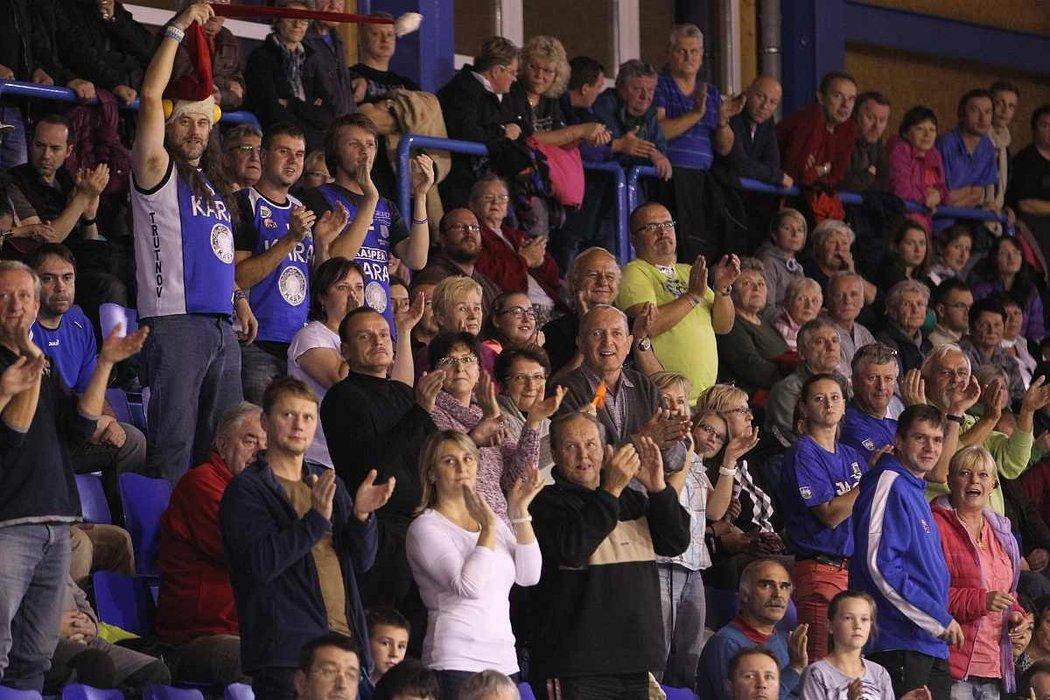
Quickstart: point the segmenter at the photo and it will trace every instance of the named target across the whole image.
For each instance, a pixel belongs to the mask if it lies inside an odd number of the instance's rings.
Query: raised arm
[[[195,21],[202,25],[215,14],[209,4],[197,3],[188,7],[169,23],[170,31],[166,29],[163,37],[146,71],[139,94],[140,102],[137,133],[132,152],[132,162],[136,185],[143,189],[150,189],[158,185],[168,169],[169,158],[164,147],[165,121],[162,98],[172,74],[175,57],[180,41],[173,37],[185,33]]]

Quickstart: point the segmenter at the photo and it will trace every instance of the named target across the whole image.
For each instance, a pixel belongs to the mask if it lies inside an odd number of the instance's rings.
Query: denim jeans
[[[261,347],[256,343],[249,345],[241,345],[241,375],[245,400],[261,406],[263,395],[268,385],[276,378],[285,376],[287,372],[287,361],[286,357],[279,358]]]
[[[673,687],[694,688],[697,667],[704,640],[704,630],[706,618],[706,603],[704,586],[700,571],[693,571],[674,563],[660,563],[658,569],[660,582],[661,600],[667,656],[662,682]]]
[[[211,446],[217,422],[224,412],[242,401],[241,354],[235,334],[228,320],[204,315],[187,314],[146,319],[143,323],[151,329],[143,351],[147,380],[151,395],[148,414],[149,437],[146,472],[176,483],[191,465],[203,461]]]
[[[971,678],[962,680],[953,680],[950,696],[952,700],[999,700],[1001,692],[1001,684],[999,680]]]
[[[3,554],[3,563],[0,567],[0,677],[4,686],[41,691],[59,636],[60,617],[65,597],[70,560],[70,546],[69,523],[50,523],[17,525],[0,528],[0,550]]]
[[[0,107],[0,122],[11,125],[15,129],[0,133],[0,167],[5,170],[25,163],[28,159],[25,119],[20,109],[16,107]]]

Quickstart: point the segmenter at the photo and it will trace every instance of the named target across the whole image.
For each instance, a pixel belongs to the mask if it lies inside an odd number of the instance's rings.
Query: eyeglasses
[[[705,423],[699,423],[697,428],[714,439],[719,442],[725,442],[726,438],[725,434],[720,432],[714,427]]]
[[[504,315],[511,314],[516,318],[520,318],[523,316],[534,319],[536,318],[536,311],[532,307],[512,306],[498,312],[498,315]]]
[[[509,382],[513,384],[521,385],[529,383],[545,383],[547,378],[546,374],[542,373],[538,373],[536,374],[519,374],[509,377]]]
[[[541,76],[552,77],[556,75],[556,71],[552,68],[548,68],[536,65],[537,64],[530,63],[527,67],[530,71],[535,73]]]
[[[504,204],[509,201],[509,195],[503,194],[505,195],[482,195],[477,198],[480,201],[487,204],[497,203]]]
[[[471,354],[459,357],[447,356],[438,360],[437,365],[442,368],[454,368],[462,366],[467,367],[477,364],[478,360],[477,356]]]
[[[227,149],[227,153],[238,152],[239,154],[246,155],[259,154],[261,147],[250,145],[238,145]]]
[[[458,223],[454,224],[451,224],[447,226],[446,230],[457,231],[467,231],[473,233],[477,233],[481,230],[479,225],[475,224],[467,224]]]
[[[636,234],[641,232],[650,233],[654,233],[662,229],[665,230],[675,229],[676,223],[673,219],[668,221],[658,222],[653,222],[637,228],[632,232]]]
[[[730,409],[724,412],[729,414],[738,413],[744,415],[753,415],[752,409],[748,406],[747,406]]]

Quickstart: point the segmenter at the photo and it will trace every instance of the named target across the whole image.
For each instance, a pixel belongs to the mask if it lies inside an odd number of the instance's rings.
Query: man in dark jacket
[[[525,163],[520,163],[514,154],[515,142],[522,138],[522,127],[502,109],[502,99],[517,78],[519,49],[510,41],[501,37],[493,37],[484,43],[473,65],[466,65],[437,93],[442,109],[449,138],[483,143],[489,148],[489,157],[498,173],[514,175]],[[475,156],[453,153],[451,172],[438,187],[446,209],[468,206],[470,190],[484,161]]]
[[[358,588],[359,577],[372,567],[378,546],[376,520],[372,513],[387,503],[394,489],[394,478],[377,485],[375,469],[364,478],[353,497],[334,471],[305,461],[304,456],[317,428],[318,404],[313,392],[300,380],[288,377],[275,380],[264,393],[262,424],[267,434],[268,450],[228,485],[220,506],[220,519],[240,625],[242,669],[252,676],[255,696],[261,700],[293,700],[299,648],[311,639],[332,630],[360,640],[367,658],[367,628]]]
[[[726,158],[731,172],[738,177],[751,178],[777,186],[790,187],[794,180],[780,168],[780,154],[773,117],[782,98],[782,86],[775,77],[762,75],[757,77],[745,92],[746,100],[744,109],[728,121],[734,133],[734,146]]]
[[[629,442],[615,451],[606,447],[601,424],[588,413],[571,413],[555,420],[551,427],[552,452],[556,463],[555,483],[540,492],[530,509],[543,557],[543,571],[532,602],[535,618],[532,683],[537,698],[601,697],[643,700],[648,697],[648,673],[661,673],[665,658],[656,555],[677,556],[689,546],[689,515],[679,504],[675,490],[666,484],[660,451],[649,438],[640,438],[637,448]],[[645,492],[626,487],[634,479],[645,488]]]
[[[338,23],[315,19],[308,30],[304,44],[312,49],[312,53],[305,66],[308,81],[316,81],[322,93],[331,99],[331,106],[336,117],[355,112],[356,108],[350,74],[346,64],[344,43],[337,30]],[[344,0],[317,0],[317,11],[334,12],[344,12]]]
[[[0,417],[0,551],[5,559],[0,571],[0,680],[7,687],[40,691],[57,642],[70,559],[69,524],[81,519],[79,498],[66,445],[82,443],[92,435],[103,406],[105,390],[112,367],[140,350],[148,331],[145,327],[122,338],[112,334],[104,343],[86,390],[77,399],[62,383],[57,372],[45,371],[47,357],[30,339],[29,330],[38,313],[40,304],[40,280],[31,269],[17,261],[2,261],[0,265]]]

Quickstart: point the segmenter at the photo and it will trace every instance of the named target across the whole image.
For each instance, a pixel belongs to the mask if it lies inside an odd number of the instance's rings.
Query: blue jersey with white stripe
[[[309,307],[309,275],[314,253],[314,244],[310,232],[265,278],[249,289],[249,303],[258,323],[257,340],[290,344],[296,333],[306,324]],[[238,229],[237,250],[250,250],[253,256],[261,255],[288,233],[292,209],[301,203],[291,195],[283,206],[269,200],[252,187],[237,193],[238,206],[244,219]]]
[[[146,191],[133,184],[131,191],[137,288],[137,307],[140,318],[188,314],[231,315],[233,310],[232,298],[234,287],[234,246],[231,215],[211,184],[206,185],[214,195],[207,201],[192,193],[188,182],[178,174],[173,159],[169,159],[168,171],[158,186]]]
[[[877,622],[879,633],[872,641],[872,651],[908,650],[946,659],[948,655],[947,643],[939,638],[953,618],[948,611],[948,591],[950,579],[937,526],[925,494],[925,482],[911,473],[893,456],[885,455],[878,466],[863,477],[860,485],[861,491],[853,510],[854,553],[849,568],[849,588],[870,593],[878,604]]]

